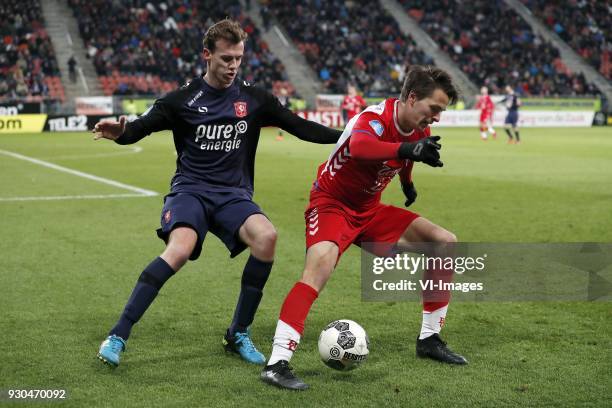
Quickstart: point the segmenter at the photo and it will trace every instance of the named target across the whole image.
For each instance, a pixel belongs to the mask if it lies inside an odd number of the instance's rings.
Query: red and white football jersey
[[[347,111],[347,120],[351,120],[354,116],[361,112],[366,103],[362,96],[358,95],[352,96],[346,95],[344,99],[341,107]]]
[[[382,192],[396,174],[405,169],[409,175],[413,165],[412,160],[402,160],[398,159],[382,161],[367,160],[358,160],[351,157],[349,146],[351,137],[372,137],[387,143],[414,142],[431,135],[429,127],[424,130],[415,129],[408,133],[403,132],[399,127],[397,120],[398,99],[390,98],[377,105],[370,106],[349,121],[327,161],[319,167],[317,179],[313,187],[315,191],[323,191],[356,211],[366,211],[380,202]]]
[[[490,96],[488,95],[482,95],[477,102],[476,107],[477,109],[481,109],[481,116],[488,117],[492,116],[495,106]]]

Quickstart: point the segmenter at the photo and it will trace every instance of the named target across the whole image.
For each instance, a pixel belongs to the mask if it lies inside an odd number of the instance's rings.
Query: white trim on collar
[[[415,131],[415,129],[413,129],[409,132],[407,133],[403,131],[402,130],[399,125],[397,119],[397,112],[399,101],[400,100],[396,100],[394,104],[393,113],[393,121],[396,129],[400,134],[400,135],[408,137],[412,135]]]

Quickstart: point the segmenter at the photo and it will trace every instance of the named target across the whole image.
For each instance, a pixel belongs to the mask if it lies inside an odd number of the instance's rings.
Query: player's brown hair
[[[431,66],[425,66],[414,65],[406,67],[405,78],[401,91],[400,100],[405,103],[411,91],[414,92],[418,100],[428,97],[433,93],[435,89],[441,89],[449,98],[449,104],[453,104],[457,102],[459,95],[450,75],[445,71],[439,68]]]
[[[228,19],[224,19],[212,25],[205,34],[203,41],[203,47],[214,53],[216,41],[224,39],[233,44],[237,44],[243,41],[245,41],[248,36],[246,32],[241,27],[239,23],[233,20]]]

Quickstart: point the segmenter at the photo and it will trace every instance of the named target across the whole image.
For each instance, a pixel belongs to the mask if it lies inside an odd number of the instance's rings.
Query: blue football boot
[[[119,365],[121,352],[125,351],[126,347],[126,342],[120,337],[115,335],[111,335],[103,341],[100,347],[98,354],[98,358],[105,363],[113,367],[117,367]]]
[[[243,360],[253,364],[264,365],[266,361],[265,356],[257,350],[250,337],[249,331],[243,332],[237,332],[232,336],[230,336],[229,329],[223,339],[223,345],[226,351],[239,354]]]

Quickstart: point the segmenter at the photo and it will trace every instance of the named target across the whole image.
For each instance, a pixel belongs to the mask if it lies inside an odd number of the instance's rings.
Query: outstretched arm
[[[125,116],[121,116],[118,122],[114,120],[109,119],[105,119],[98,122],[94,127],[92,133],[94,133],[94,140],[98,140],[102,138],[112,140],[116,140],[124,133],[126,126],[127,119]]]
[[[157,131],[171,129],[172,115],[169,105],[161,98],[150,108],[138,118],[131,122],[127,122],[126,116],[121,116],[118,122],[113,120],[104,119],[96,124],[93,130],[95,140],[103,138],[115,141],[118,144],[125,145],[135,143],[150,134]]]
[[[267,110],[267,116],[264,125],[270,125],[277,126],[303,140],[320,144],[335,144],[341,136],[342,131],[330,128],[311,121],[306,120],[300,117],[281,105],[277,98],[268,93],[265,103]]]

